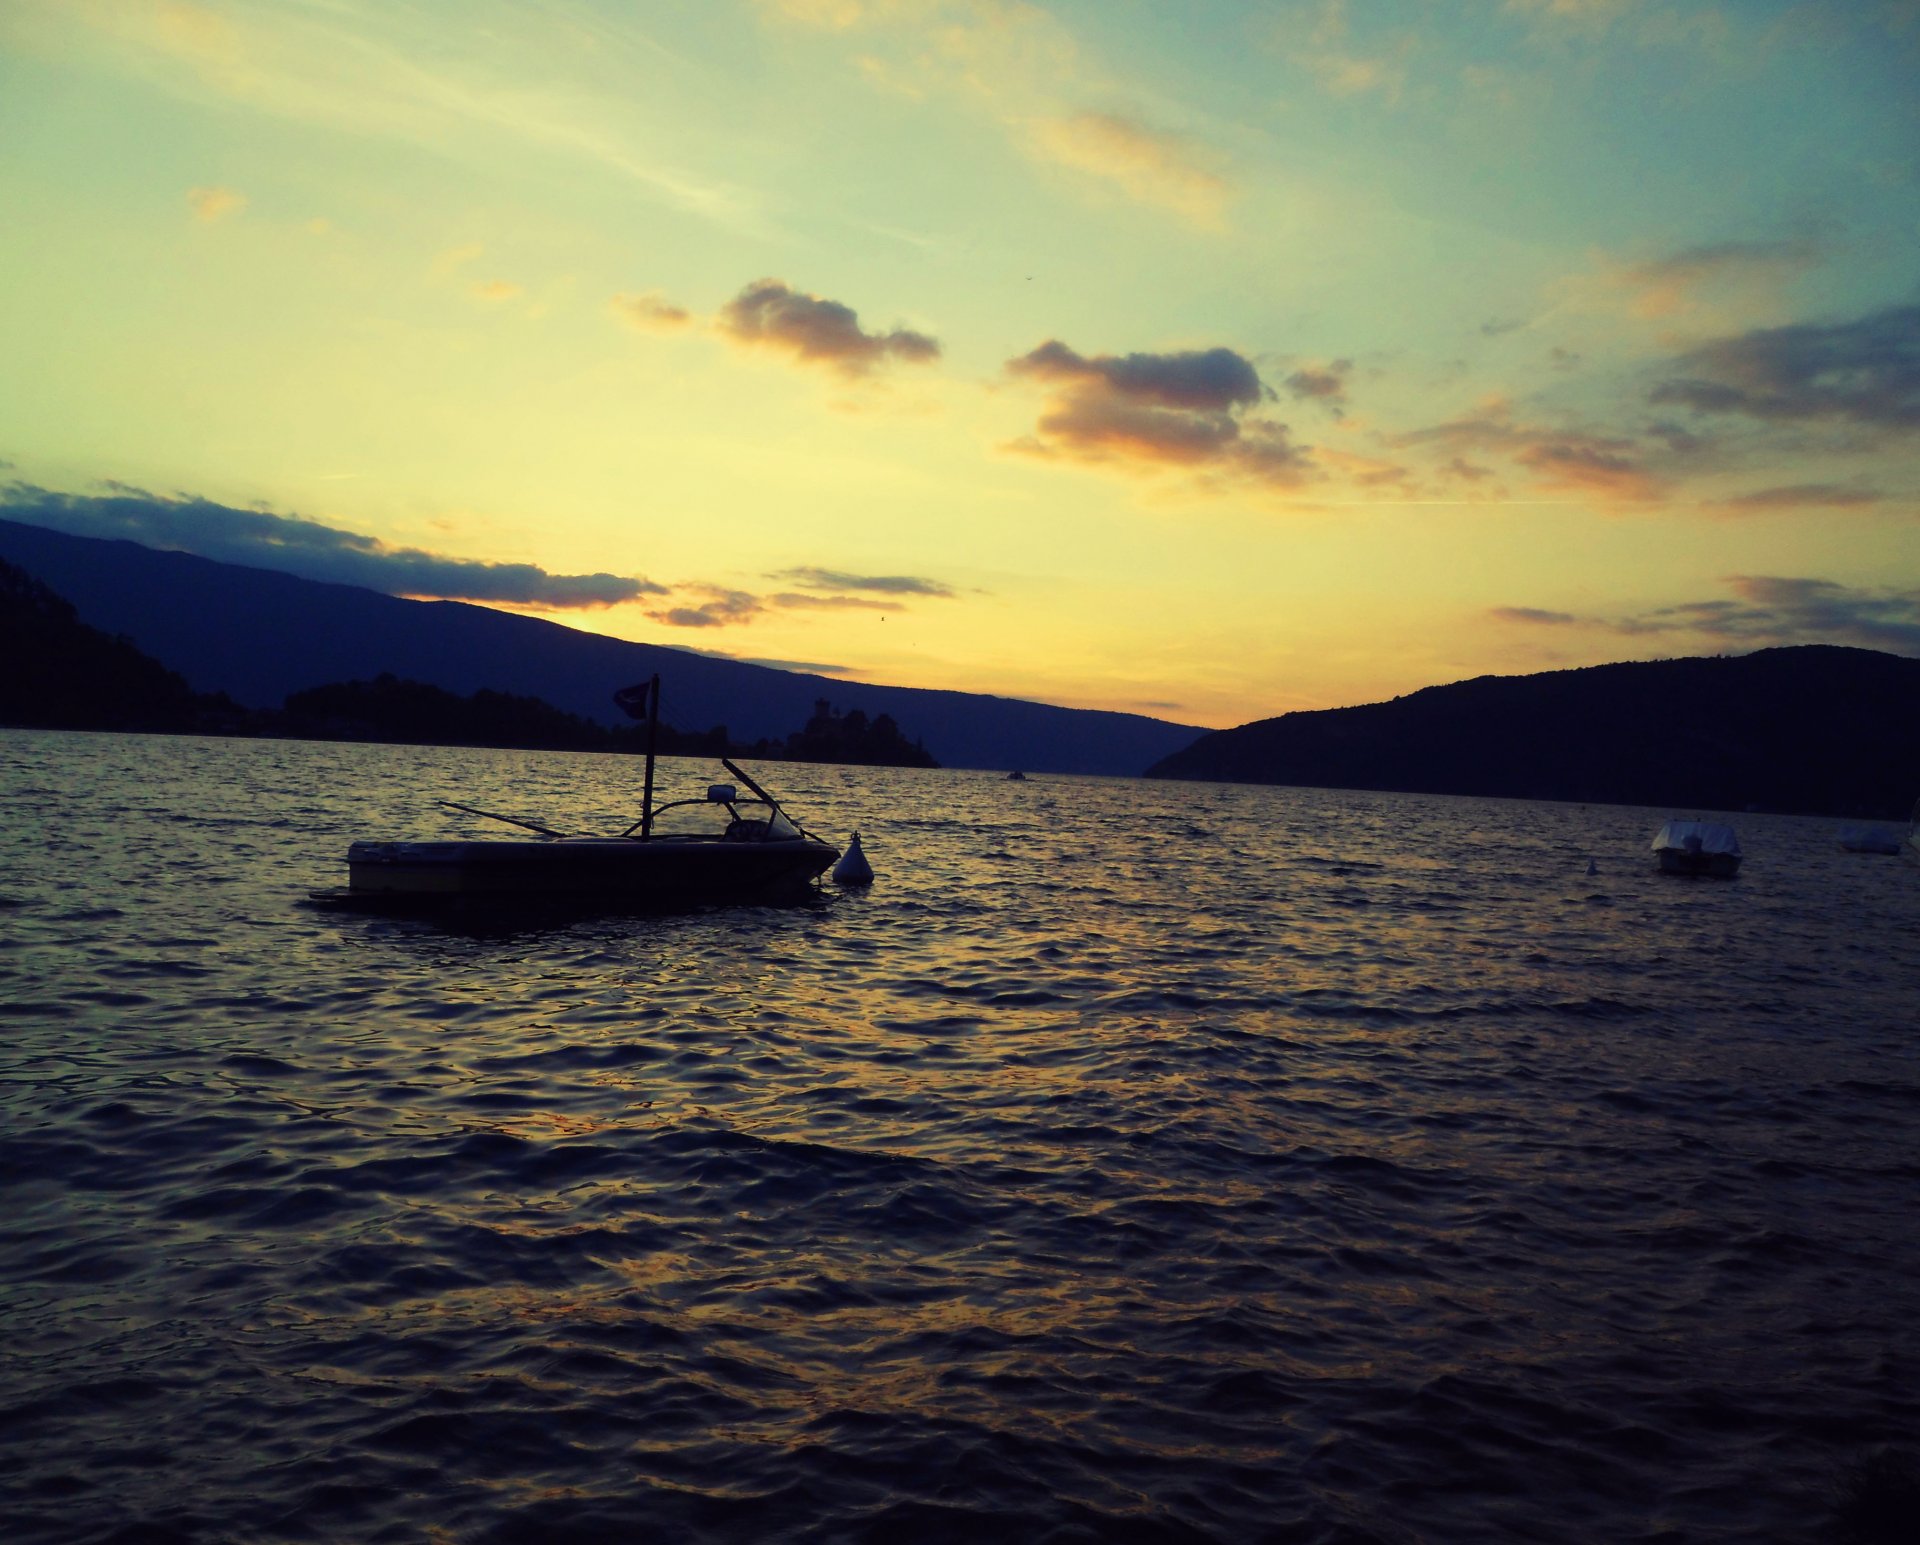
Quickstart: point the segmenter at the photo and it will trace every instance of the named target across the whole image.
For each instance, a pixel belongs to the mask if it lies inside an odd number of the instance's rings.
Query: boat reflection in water
[[[721,763],[749,791],[744,796],[734,784],[712,784],[701,795],[656,805],[653,798],[659,688],[658,676],[617,696],[622,707],[648,722],[642,816],[622,832],[599,836],[571,836],[544,824],[444,801],[452,807],[520,827],[535,835],[517,840],[355,841],[348,850],[349,888],[315,898],[345,905],[416,905],[458,900],[498,903],[567,903],[662,908],[728,903],[770,904],[804,899],[840,853],[799,826],[769,793],[730,760]]]

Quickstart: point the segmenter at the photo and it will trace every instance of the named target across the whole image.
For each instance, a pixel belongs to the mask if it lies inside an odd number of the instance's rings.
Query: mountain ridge
[[[1895,818],[1906,815],[1920,789],[1920,660],[1845,646],[1813,644],[1764,649],[1749,654],[1616,663],[1518,676],[1483,676],[1422,689],[1383,703],[1293,713],[1207,734],[1148,768],[1148,777],[1736,810],[1746,809]]]
[[[601,723],[621,723],[612,692],[658,671],[666,684],[663,711],[674,724],[697,731],[721,724],[742,740],[783,737],[809,717],[820,698],[875,719],[885,713],[945,766],[1131,776],[1204,732],[1200,727],[1105,710],[1078,709],[947,689],[890,687],[700,655],[670,646],[630,642],[464,602],[407,600],[375,591],[145,547],[124,539],[84,537],[0,519],[0,554],[60,593],[89,625],[130,639],[202,692],[223,692],[245,707],[274,708],[298,690],[389,673],[467,695],[483,689],[534,697]]]

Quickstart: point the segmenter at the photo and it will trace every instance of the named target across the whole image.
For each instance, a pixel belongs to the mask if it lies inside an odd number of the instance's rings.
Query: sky
[[[883,683],[987,692],[1213,726],[1374,700],[1461,678],[1820,641],[1920,653],[1920,0],[1073,0],[4,0],[0,5],[0,516],[419,596],[470,599],[609,634]]]

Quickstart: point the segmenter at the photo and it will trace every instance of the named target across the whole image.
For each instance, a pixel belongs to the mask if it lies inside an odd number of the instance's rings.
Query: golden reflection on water
[[[167,1407],[339,1465],[313,1484],[497,1491],[517,1502],[694,1485],[828,1494],[843,1467],[920,1498],[936,1487],[887,1463],[961,1474],[1006,1433],[1054,1466],[1046,1484],[1197,1529],[1220,1524],[1192,1496],[1245,1499],[1222,1532],[1250,1538],[1287,1516],[1338,1529],[1386,1486],[1438,1508],[1477,1485],[1508,1500],[1514,1529],[1550,1538],[1571,1494],[1616,1538],[1643,1532],[1648,1510],[1547,1461],[1570,1446],[1636,1498],[1679,1496],[1634,1444],[1685,1443],[1696,1471],[1766,1483],[1796,1446],[1753,1432],[1880,1431],[1911,1402],[1890,1353],[1920,1313],[1905,1191],[1915,890],[1898,871],[1840,867],[1804,825],[1747,822],[1748,867],[1733,886],[1672,885],[1646,872],[1646,812],[1089,781],[1022,789],[979,778],[784,768],[778,785],[811,827],[866,832],[880,883],[812,907],[491,928],[307,914],[296,903],[370,827],[440,836],[421,816],[440,795],[537,810],[627,808],[612,760],[183,743],[132,767],[85,864],[35,878],[45,856],[5,828],[14,978],[62,1015],[10,1029],[4,1157],[33,1173],[33,1213],[0,1219],[25,1399],[148,1376]],[[36,1428],[28,1464],[57,1480],[148,1418],[131,1403]],[[222,1452],[188,1432],[173,1463],[121,1481],[155,1510]],[[221,887],[155,888],[150,854],[164,849],[233,877]],[[281,794],[221,807],[232,766],[278,766]],[[289,1468],[247,1482],[279,1518],[301,1516]],[[516,1435],[551,1422],[553,1450],[514,1458]],[[1725,1424],[1674,1418],[1717,1400],[1736,1410]],[[484,1538],[490,1522],[471,1512],[445,1538]],[[32,787],[79,786],[70,764]]]

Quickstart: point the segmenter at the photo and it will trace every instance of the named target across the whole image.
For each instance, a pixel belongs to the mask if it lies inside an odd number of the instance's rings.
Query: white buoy
[[[843,885],[857,885],[870,884],[874,878],[874,872],[862,850],[860,836],[856,830],[852,836],[846,851],[832,870],[831,877],[835,883]]]

